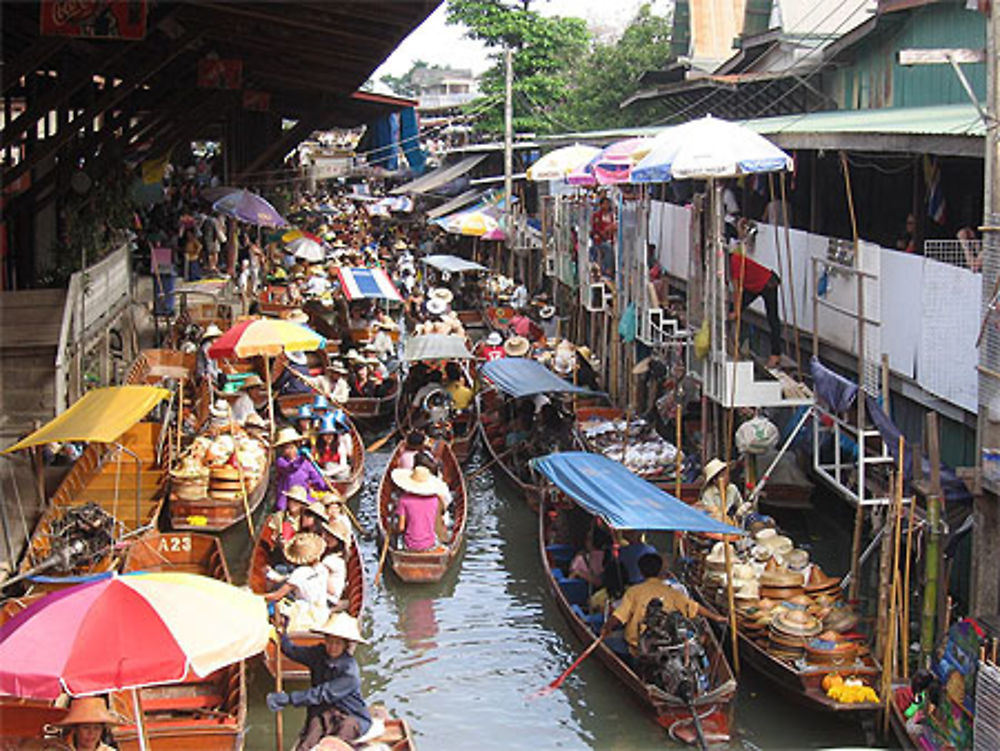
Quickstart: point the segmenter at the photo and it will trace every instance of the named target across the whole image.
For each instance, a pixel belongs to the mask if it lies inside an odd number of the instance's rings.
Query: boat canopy
[[[701,511],[690,506],[629,471],[625,466],[602,455],[588,452],[561,452],[533,459],[533,465],[563,492],[588,511],[601,517],[610,526],[619,530],[642,530],[675,531],[737,535],[743,533],[740,529],[718,521]]]
[[[427,334],[407,338],[405,348],[404,359],[411,362],[416,361],[439,360],[465,360],[474,358],[466,345],[464,337],[455,335],[433,334]]]
[[[512,357],[499,359],[487,362],[481,367],[480,372],[499,389],[510,396],[517,398],[549,393],[571,393],[593,395],[603,393],[593,391],[573,384],[560,377],[536,360],[526,358]]]
[[[385,271],[380,268],[354,267],[339,267],[337,271],[343,291],[348,300],[367,299],[382,299],[392,301],[401,302],[402,298]]]
[[[444,272],[455,273],[485,271],[489,270],[485,266],[453,255],[443,254],[427,255],[422,260],[424,263]]]
[[[67,410],[42,427],[2,452],[6,453],[54,442],[89,442],[112,443],[137,423],[161,401],[170,396],[170,391],[159,387],[139,385],[127,385],[98,389],[88,392]]]

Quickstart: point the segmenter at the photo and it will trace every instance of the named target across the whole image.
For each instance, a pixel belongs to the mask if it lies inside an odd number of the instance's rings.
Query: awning
[[[436,269],[450,273],[475,272],[489,270],[485,266],[453,255],[443,254],[437,254],[424,257],[422,262],[435,268]]]
[[[467,157],[452,165],[443,166],[412,181],[397,187],[390,191],[393,196],[407,193],[425,193],[430,192],[454,180],[468,172],[485,159],[487,155],[480,154]]]
[[[338,274],[342,289],[348,300],[365,299],[382,299],[401,302],[402,298],[384,270],[380,268],[354,267],[339,267]]]
[[[404,359],[408,361],[445,360],[455,360],[472,359],[474,355],[468,350],[463,337],[453,335],[429,334],[407,338],[405,348]]]
[[[88,442],[111,443],[138,422],[161,401],[170,396],[170,391],[160,387],[132,385],[96,389],[87,393],[67,410],[39,429],[2,452],[7,453],[53,442]]]
[[[551,454],[533,460],[533,465],[564,493],[588,511],[599,516],[612,527],[619,530],[642,530],[675,531],[738,535],[742,533],[740,529],[717,521],[703,512],[688,505],[631,472],[623,465],[602,455],[586,452],[566,452]]]
[[[525,358],[502,358],[487,362],[481,367],[480,372],[501,391],[516,398],[549,393],[562,393],[595,394],[599,393],[573,384],[558,376],[536,360]]]
[[[484,196],[486,192],[474,189],[472,189],[462,193],[441,205],[427,211],[425,216],[429,220],[433,220],[458,210],[478,200]]]

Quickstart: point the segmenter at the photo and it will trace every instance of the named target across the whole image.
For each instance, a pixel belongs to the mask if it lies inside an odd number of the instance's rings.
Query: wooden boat
[[[282,314],[290,312],[301,307],[299,305],[287,302],[287,285],[270,284],[261,289],[257,296],[257,302],[259,311],[265,315],[280,317]]]
[[[151,749],[163,751],[185,750],[234,751],[243,747],[247,711],[245,663],[240,662],[221,669],[202,679],[194,675],[179,683],[140,689],[144,725]],[[153,533],[140,536],[130,546],[123,562],[123,571],[173,571],[198,574],[231,582],[221,543],[216,536],[189,532]],[[120,751],[136,751],[139,747],[131,692],[114,692],[111,697],[111,707],[126,718],[126,722],[113,728],[114,739]]]
[[[356,538],[352,534],[352,541],[347,553],[347,581],[343,597],[347,602],[346,611],[355,618],[359,617],[364,603],[364,570],[363,561]],[[253,592],[264,595],[269,590],[266,574],[270,553],[273,543],[270,527],[262,525],[250,555],[247,583]],[[306,667],[283,656],[281,661],[283,678],[287,680],[309,680],[309,673]],[[270,641],[265,652],[265,663],[272,676],[276,673],[275,645]],[[300,645],[310,645],[322,643],[322,637],[306,635],[292,635],[293,642]]]
[[[439,442],[435,450],[441,464],[443,478],[452,491],[453,501],[451,512],[453,521],[450,538],[431,551],[419,552],[395,548],[390,543],[388,553],[388,562],[392,569],[401,580],[408,583],[426,583],[439,581],[457,558],[464,540],[466,517],[467,493],[464,476],[457,458],[448,443]],[[404,442],[400,442],[391,456],[380,482],[378,493],[378,513],[377,520],[380,545],[384,545],[387,536],[394,502],[391,472],[397,465],[399,456],[405,447]]]
[[[501,472],[505,479],[519,490],[532,510],[538,511],[541,497],[544,491],[544,485],[541,479],[535,479],[534,473],[531,480],[524,479],[514,466],[513,455],[509,450],[505,442],[509,426],[500,416],[501,399],[496,390],[490,389],[480,393],[481,406],[480,427],[483,445],[489,457],[489,461]],[[527,468],[531,473],[530,464]]]
[[[384,396],[376,397],[350,397],[340,406],[355,420],[376,420],[392,415],[394,409],[400,382],[397,374],[391,373],[386,380],[390,386]],[[286,419],[293,420],[298,409],[302,404],[311,403],[315,396],[315,391],[281,394],[276,399],[279,410]],[[323,368],[328,369],[329,352],[307,353],[307,355],[318,355],[321,359]],[[275,365],[273,379],[277,379],[284,368],[283,358],[278,358]]]
[[[372,751],[416,751],[416,745],[407,721],[400,718],[394,718],[383,705],[371,705],[369,710],[373,720],[378,719],[383,723],[384,730],[381,734],[358,747],[360,751],[368,749]]]
[[[698,740],[691,708],[697,713],[702,732],[709,743],[727,743],[730,739],[730,724],[737,685],[722,648],[711,629],[705,624],[699,637],[708,662],[708,687],[693,698],[691,706],[676,694],[669,693],[658,686],[644,681],[636,671],[603,642],[596,647],[595,654],[629,692],[668,732],[673,740],[691,744]],[[549,511],[557,511],[544,495],[539,515],[539,549],[547,583],[559,609],[574,633],[585,646],[591,646],[599,633],[599,624],[590,625],[580,605],[571,603],[571,598],[576,599],[571,586],[563,579],[556,579],[554,549],[567,547],[549,531],[554,520]],[[583,580],[569,580],[575,583]]]
[[[258,474],[240,473],[237,469],[230,466],[213,470],[205,483],[188,483],[173,474],[170,478],[169,502],[170,522],[172,530],[187,530],[221,532],[239,523],[244,523],[248,512],[252,516],[265,497],[269,485],[270,469],[269,452],[265,449],[262,454],[264,465]],[[246,504],[242,498],[246,492]]]

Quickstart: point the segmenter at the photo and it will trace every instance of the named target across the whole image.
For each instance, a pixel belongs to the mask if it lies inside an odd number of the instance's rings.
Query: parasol
[[[269,358],[283,352],[296,351],[311,351],[325,347],[326,341],[324,337],[306,326],[286,320],[270,318],[257,318],[242,321],[230,328],[209,347],[208,355],[215,359],[233,358],[264,357],[265,371],[265,379],[268,391],[268,412],[272,438],[274,431],[273,399],[271,391],[270,362]]]
[[[600,148],[581,144],[574,144],[557,149],[546,154],[529,167],[526,175],[528,180],[534,181],[555,180],[564,180],[571,174],[588,163],[601,152]]]
[[[202,678],[225,666],[262,652],[270,635],[265,599],[212,578],[176,572],[139,572],[134,574],[106,575],[47,596],[28,606],[0,627],[0,693],[42,699],[54,699],[64,692],[77,696],[130,689],[135,707],[141,746],[146,744],[137,692],[140,687],[177,682],[192,674]]]
[[[286,244],[286,248],[291,255],[302,260],[312,263],[320,262],[325,259],[326,253],[322,244],[308,237],[303,236],[292,240]]]
[[[278,227],[287,226],[287,222],[270,203],[260,196],[244,189],[237,192],[231,193],[217,200],[213,205],[213,209],[219,212],[243,222],[257,226]]]

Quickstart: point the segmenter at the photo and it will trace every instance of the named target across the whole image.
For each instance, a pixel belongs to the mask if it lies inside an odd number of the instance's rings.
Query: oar
[[[273,619],[274,628],[277,635],[275,654],[275,691],[279,693],[283,691],[282,660],[281,639],[281,632],[279,628],[279,619],[276,603]],[[281,711],[277,711],[275,717],[276,747],[278,751],[282,751],[283,747],[283,715]]]
[[[598,646],[603,640],[603,634],[595,639],[587,648],[560,676],[545,687],[530,696],[529,698],[541,698],[549,695],[559,688],[568,677]]]
[[[391,534],[387,528],[385,531],[385,538],[381,552],[378,566],[374,580],[373,586],[377,587],[379,581],[383,570],[386,559],[391,537]]]
[[[500,460],[507,457],[519,447],[517,443],[499,454],[495,456],[486,463],[467,475],[466,476],[466,481],[470,480],[477,476]]]
[[[366,448],[366,452],[373,452],[377,451],[385,445],[391,437],[395,435],[399,430],[398,426],[392,429],[388,434],[374,442]]]
[[[300,373],[293,368],[289,367],[285,369],[295,377],[308,386],[316,393],[321,394],[329,400],[333,404],[344,410],[344,405],[340,402],[333,398],[332,394],[328,392],[320,387],[321,382],[316,382]]]

